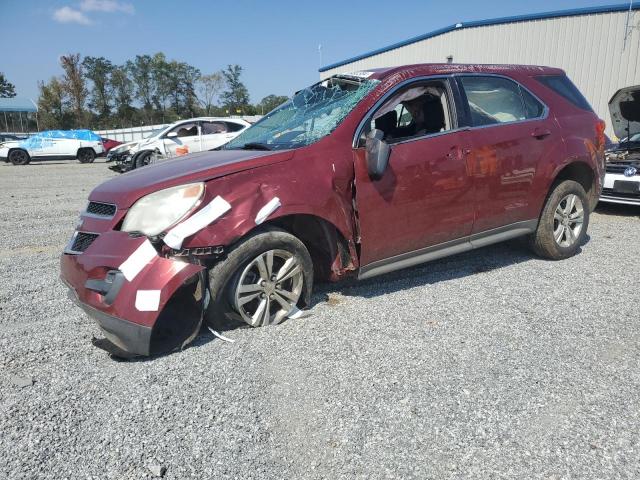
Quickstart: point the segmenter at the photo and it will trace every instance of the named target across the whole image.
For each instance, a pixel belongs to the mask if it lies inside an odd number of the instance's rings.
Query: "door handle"
[[[535,128],[531,135],[533,137],[540,140],[550,135],[551,135],[551,131],[549,129]]]
[[[457,146],[453,146],[450,150],[446,155],[447,158],[451,159],[455,158],[456,159],[462,159],[462,157],[470,154],[472,150],[468,149],[463,149]]]

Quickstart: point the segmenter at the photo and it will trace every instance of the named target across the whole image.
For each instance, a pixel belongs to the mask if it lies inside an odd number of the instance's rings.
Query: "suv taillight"
[[[603,119],[599,119],[596,125],[596,145],[598,150],[603,153],[605,148],[606,139],[605,138],[605,131],[606,125]]]

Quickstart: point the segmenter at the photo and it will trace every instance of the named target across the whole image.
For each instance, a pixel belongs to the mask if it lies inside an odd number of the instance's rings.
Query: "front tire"
[[[589,202],[584,188],[577,182],[570,180],[565,180],[555,186],[548,198],[543,210],[536,232],[530,238],[530,245],[534,252],[541,257],[556,260],[565,259],[577,253],[586,236],[589,222]]]
[[[89,163],[93,163],[96,157],[95,151],[91,148],[85,148],[80,150],[79,150],[77,154],[77,158],[79,162],[84,164]]]
[[[244,323],[254,327],[277,324],[283,321],[299,307],[308,306],[313,282],[313,266],[310,254],[304,244],[296,237],[280,229],[269,227],[257,231],[234,246],[225,259],[209,270],[209,288],[211,299],[206,315],[209,324],[218,328],[230,328]]]
[[[149,165],[151,162],[152,156],[152,152],[150,151],[146,151],[140,153],[135,156],[134,164],[134,168],[140,168]]]
[[[24,150],[18,149],[10,152],[8,159],[13,165],[25,165],[29,164],[31,160],[29,154]]]

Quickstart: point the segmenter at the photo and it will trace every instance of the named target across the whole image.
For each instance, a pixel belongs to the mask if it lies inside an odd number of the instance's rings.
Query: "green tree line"
[[[99,129],[116,128],[173,122],[179,119],[205,115],[210,116],[249,115],[266,113],[287,100],[286,96],[269,95],[256,104],[251,104],[248,91],[241,79],[243,68],[238,65],[228,65],[226,69],[204,75],[198,68],[176,60],[168,60],[162,52],[151,55],[139,55],[119,66],[104,57],[82,56],[76,53],[60,56],[60,65],[64,74],[38,83],[39,91],[38,101],[40,129],[61,129],[84,128]]]

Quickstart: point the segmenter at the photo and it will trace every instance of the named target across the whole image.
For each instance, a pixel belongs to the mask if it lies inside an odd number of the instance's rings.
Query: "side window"
[[[230,122],[225,122],[227,129],[228,132],[234,132],[242,130],[244,127],[244,125],[238,123]]]
[[[542,116],[544,112],[544,105],[540,102],[530,93],[524,88],[520,87],[520,90],[524,104],[526,117],[528,119],[537,118]]]
[[[377,129],[384,132],[384,140],[389,143],[393,143],[453,129],[451,118],[450,102],[445,83],[441,81],[433,81],[421,83],[415,83],[399,91],[388,100],[374,113],[368,130]]]
[[[469,106],[472,126],[478,126],[496,124],[523,120],[527,118],[519,86],[514,82],[500,77],[462,76],[460,78]]]
[[[176,132],[178,137],[182,138],[183,137],[198,136],[198,127],[196,123],[185,123],[175,127],[168,133],[172,132]]]
[[[216,122],[204,121],[201,123],[202,127],[202,134],[205,135],[224,133],[228,132],[227,131],[226,122]]]

